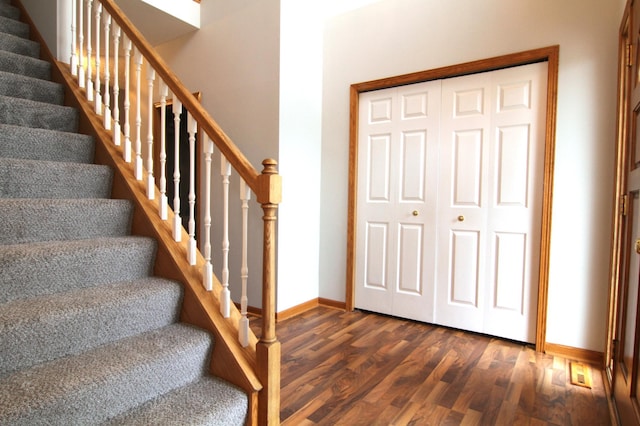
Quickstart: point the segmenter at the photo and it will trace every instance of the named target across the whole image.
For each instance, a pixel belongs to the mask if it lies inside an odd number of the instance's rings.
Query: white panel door
[[[435,317],[438,324],[479,332],[483,331],[485,301],[483,279],[486,274],[486,233],[484,229],[487,219],[487,198],[488,187],[485,178],[487,174],[489,151],[488,137],[490,129],[491,105],[490,76],[487,72],[443,81],[440,136],[440,146],[438,216],[437,276]]]
[[[360,96],[358,181],[359,185],[357,204],[358,209],[356,279],[356,307],[401,317],[433,322],[433,304],[435,263],[435,207],[437,191],[437,143],[439,120],[440,82],[428,82],[420,84],[365,93]]]
[[[438,271],[435,319],[437,323],[521,341],[534,342],[539,266],[545,122],[547,63],[538,63],[480,74],[444,80],[442,90],[441,149],[438,224]]]
[[[545,130],[546,84],[547,66],[545,62],[500,70],[364,93],[359,100],[359,120],[355,306],[359,308],[529,342],[535,341]]]

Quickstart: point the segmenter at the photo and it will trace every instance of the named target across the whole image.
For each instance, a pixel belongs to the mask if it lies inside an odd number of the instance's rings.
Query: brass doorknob
[[[413,216],[418,216],[419,214],[420,213],[416,210],[415,209],[412,213]]]
[[[461,216],[457,216],[459,217],[457,218],[459,222],[463,222],[465,219],[466,218],[462,215],[459,215]]]
[[[640,238],[638,238],[635,242],[635,249],[637,254],[640,254]]]

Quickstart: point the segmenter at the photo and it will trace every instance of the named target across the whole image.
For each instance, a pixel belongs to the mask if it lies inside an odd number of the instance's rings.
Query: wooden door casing
[[[388,78],[360,83],[352,85],[350,91],[350,118],[349,173],[348,184],[349,188],[348,211],[346,277],[346,307],[349,311],[354,309],[356,238],[356,219],[358,214],[356,206],[357,194],[358,159],[358,125],[359,95],[364,92],[454,76],[469,74],[513,66],[544,61],[548,62],[545,142],[543,196],[541,217],[540,260],[537,307],[536,344],[536,351],[544,351],[546,343],[546,330],[551,220],[554,154],[555,149],[556,109],[559,59],[559,45],[502,56]]]
[[[605,361],[606,375],[619,423],[626,425],[640,424],[640,404],[638,398],[640,387],[639,359],[640,355],[640,302],[640,252],[637,246],[640,236],[640,134],[640,68],[638,64],[640,57],[640,9],[637,2],[628,1],[620,28],[619,43],[618,122],[617,126],[615,195],[610,279],[611,283]]]

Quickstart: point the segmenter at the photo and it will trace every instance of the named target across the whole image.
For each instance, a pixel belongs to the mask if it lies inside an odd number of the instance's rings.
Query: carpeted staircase
[[[93,138],[78,133],[78,112],[63,105],[63,88],[49,80],[51,64],[38,59],[40,46],[29,39],[29,27],[18,21],[21,13],[6,0],[0,0],[0,425],[187,424],[243,424],[247,414],[247,397],[242,391],[208,374],[213,342],[211,334],[179,322],[182,296],[181,284],[151,276],[157,243],[151,239],[129,235],[133,206],[126,200],[110,199],[112,172],[108,167],[92,164],[94,151]]]

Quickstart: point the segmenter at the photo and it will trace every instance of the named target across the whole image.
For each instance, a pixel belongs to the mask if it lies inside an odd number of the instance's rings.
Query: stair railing
[[[260,424],[275,424],[279,423],[280,347],[275,331],[275,225],[277,208],[281,198],[281,181],[275,160],[264,159],[262,172],[258,172],[159,56],[119,8],[113,0],[72,0],[72,11],[70,72],[86,95],[86,99],[94,105],[95,114],[102,117],[104,129],[111,132],[113,144],[121,149],[123,160],[132,164],[132,172],[136,180],[144,182],[147,199],[154,200],[158,191],[158,213],[161,220],[168,221],[170,201],[173,207],[172,236],[179,243],[183,234],[181,215],[188,215],[187,257],[189,264],[195,267],[198,254],[195,241],[196,223],[195,206],[196,135],[199,131],[203,140],[204,184],[203,286],[208,291],[213,291],[215,278],[211,261],[211,196],[212,181],[211,164],[215,149],[219,151],[221,166],[221,183],[223,196],[221,289],[218,295],[221,315],[228,319],[235,308],[230,299],[229,242],[229,189],[232,170],[240,178],[242,223],[241,269],[238,274],[241,285],[240,318],[237,325],[239,342],[245,348],[254,342],[257,373],[263,387],[258,397],[258,417]],[[252,192],[263,210],[262,331],[258,342],[250,331],[247,314],[248,250],[248,211]],[[176,157],[174,170],[166,170],[165,108],[170,97],[175,119],[173,141]],[[185,172],[179,167],[180,124],[183,108],[187,111],[189,170]],[[154,93],[156,86],[161,109],[160,128],[162,133],[159,141],[154,141],[153,120]],[[180,212],[180,190],[185,174],[188,178],[188,212]],[[154,175],[154,144],[159,144],[159,176]],[[168,200],[166,192],[170,176],[174,187],[174,199]],[[124,90],[119,86],[124,80]],[[147,72],[143,76],[143,64]]]

